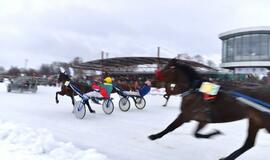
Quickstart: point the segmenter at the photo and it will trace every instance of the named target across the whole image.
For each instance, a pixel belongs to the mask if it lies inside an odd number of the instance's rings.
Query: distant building
[[[219,37],[222,41],[222,62],[221,67],[224,68],[234,70],[235,73],[250,73],[261,74],[265,75],[270,67],[270,27],[252,27],[250,28],[246,28],[233,30],[226,32],[220,34]]]

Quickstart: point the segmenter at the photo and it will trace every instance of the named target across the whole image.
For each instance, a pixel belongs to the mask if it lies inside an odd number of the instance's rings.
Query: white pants
[[[91,98],[92,97],[99,98],[103,98],[103,97],[100,93],[100,92],[93,91],[91,92],[85,93],[85,95]]]
[[[140,96],[140,93],[137,91],[123,91],[124,94],[131,96]]]

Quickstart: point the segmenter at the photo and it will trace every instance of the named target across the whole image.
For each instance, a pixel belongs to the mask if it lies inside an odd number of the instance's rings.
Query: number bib
[[[214,96],[217,95],[220,88],[220,85],[217,85],[213,83],[207,82],[203,82],[199,89],[200,92],[210,95]]]

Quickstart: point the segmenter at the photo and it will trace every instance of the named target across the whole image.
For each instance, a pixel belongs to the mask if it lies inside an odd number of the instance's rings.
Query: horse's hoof
[[[168,106],[164,104],[165,105],[161,105],[164,107]]]
[[[152,140],[152,141],[157,139],[158,137],[155,135],[151,135],[147,137],[151,140]]]
[[[224,133],[218,130],[215,130],[215,133],[219,135],[224,135]]]
[[[57,105],[59,102],[60,101],[56,101]]]
[[[96,111],[95,110],[91,110],[90,113],[96,113]]]

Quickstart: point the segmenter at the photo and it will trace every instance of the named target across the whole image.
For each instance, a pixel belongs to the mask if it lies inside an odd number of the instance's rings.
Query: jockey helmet
[[[112,78],[110,77],[106,77],[104,80],[105,83],[112,83]]]

